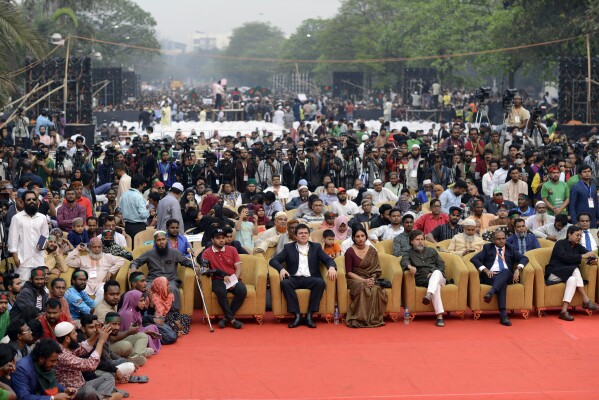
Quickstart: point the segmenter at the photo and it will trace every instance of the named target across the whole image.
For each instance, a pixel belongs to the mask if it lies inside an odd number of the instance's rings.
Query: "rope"
[[[232,56],[216,54],[202,54],[208,58],[244,61],[270,62],[275,63],[305,63],[328,64],[367,63],[377,62],[381,63],[386,62],[398,62],[439,59],[445,59],[455,57],[460,57],[505,52],[544,46],[567,42],[587,37],[585,35],[578,36],[536,43],[495,49],[475,51],[438,55],[407,57],[382,58],[364,59],[317,60],[299,59],[264,58],[256,57]],[[97,39],[79,36],[71,36],[74,38],[100,43],[162,53],[170,53],[168,51],[157,48],[153,48],[123,43],[120,43]]]

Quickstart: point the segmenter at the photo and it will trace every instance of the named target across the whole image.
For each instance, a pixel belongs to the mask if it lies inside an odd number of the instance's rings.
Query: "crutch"
[[[200,278],[201,273],[201,269],[196,266],[195,260],[195,256],[192,249],[188,247],[188,253],[190,254],[195,276],[198,287],[202,301],[204,313],[205,318],[207,319],[209,328],[211,333],[215,332],[214,331],[211,322],[209,313],[207,308]]]

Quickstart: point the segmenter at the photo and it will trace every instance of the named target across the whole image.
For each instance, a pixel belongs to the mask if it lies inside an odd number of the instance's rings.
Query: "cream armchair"
[[[392,283],[392,288],[388,288],[384,289],[387,294],[388,299],[386,309],[386,314],[395,322],[397,322],[399,313],[401,312],[402,275],[402,273],[399,263],[400,258],[385,254],[379,253],[378,255],[382,270],[381,279],[386,279]],[[350,303],[350,293],[347,286],[347,280],[345,266],[345,258],[341,256],[335,259],[337,267],[337,302],[340,314],[347,314]]]
[[[251,316],[255,318],[258,324],[262,324],[266,306],[266,286],[268,270],[266,261],[262,256],[240,255],[242,266],[242,270],[241,279],[245,285],[247,290],[247,295],[242,306],[236,313],[236,317]],[[219,305],[216,295],[212,291],[212,278],[202,275],[201,281],[208,312],[211,317],[223,316],[223,312]],[[232,301],[233,295],[229,293],[227,298]]]
[[[275,268],[268,266],[268,277],[270,285],[272,305],[272,310],[275,317],[275,322],[280,322],[281,319],[287,316],[291,316],[287,309],[287,303],[281,288],[279,272]],[[320,266],[321,273],[326,285],[320,302],[318,315],[325,317],[327,322],[331,322],[333,315],[335,306],[336,282],[331,280],[326,277],[327,269],[325,265],[321,263]],[[308,310],[310,290],[306,289],[296,289],[296,293],[298,298],[300,309],[300,313],[305,314]]]
[[[519,283],[512,283],[507,286],[506,301],[506,310],[520,310],[524,319],[528,318],[529,312],[532,308],[533,292],[533,283],[535,276],[534,268],[528,263],[521,272]],[[476,253],[471,253],[462,258],[469,271],[469,287],[468,304],[473,312],[475,321],[480,317],[482,311],[498,311],[498,306],[496,297],[495,295],[490,303],[486,303],[483,299],[492,286],[480,283],[479,270],[472,264],[470,260]]]
[[[547,286],[545,283],[545,270],[546,266],[549,262],[553,249],[551,248],[539,248],[526,253],[530,263],[534,269],[535,276],[534,283],[534,304],[536,308],[538,317],[541,317],[543,312],[548,308],[555,307],[561,307],[563,303],[563,297],[565,290],[565,283],[559,283]],[[586,292],[590,299],[595,299],[595,295],[597,282],[597,265],[588,265],[584,262],[579,268],[583,279],[588,282],[584,287]],[[570,304],[573,307],[582,305],[582,298],[580,294],[576,292]],[[591,316],[592,310],[584,310]]]
[[[468,283],[468,270],[459,256],[450,253],[440,252],[439,253],[445,264],[445,275],[448,281],[453,279],[453,283],[447,284],[441,288],[441,295],[444,308],[446,312],[455,312],[463,321],[467,307]],[[408,308],[410,313],[410,318],[413,320],[418,313],[429,312],[434,312],[434,308],[432,304],[426,305],[422,304],[422,299],[426,294],[427,287],[420,287],[416,286],[414,276],[408,271],[403,271],[403,286],[402,290],[403,306]]]

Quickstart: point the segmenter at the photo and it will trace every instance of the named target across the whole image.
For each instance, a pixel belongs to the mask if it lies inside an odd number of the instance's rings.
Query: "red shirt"
[[[413,230],[419,230],[423,231],[425,235],[431,232],[437,226],[445,224],[449,222],[449,218],[447,214],[440,213],[436,219],[434,218],[432,213],[428,213],[421,216],[414,224]]]
[[[39,319],[43,328],[43,337],[48,338],[50,338],[56,340],[56,335],[55,337],[54,330],[55,326],[50,326],[47,320],[43,315],[40,319]],[[61,312],[60,316],[57,322],[58,323],[68,321],[68,319],[64,312]]]
[[[241,262],[238,252],[234,247],[225,245],[221,251],[215,251],[214,245],[204,251],[201,258],[210,261],[210,268],[220,270],[225,272],[227,276],[233,275],[236,271],[235,264]],[[221,277],[215,277],[215,279],[224,279]]]
[[[88,218],[92,216],[93,215],[92,210],[92,206],[90,200],[83,196],[82,196],[75,202],[85,208],[86,212],[86,218]],[[64,206],[66,203],[66,199],[64,199],[62,205]],[[85,220],[84,223],[86,222]]]

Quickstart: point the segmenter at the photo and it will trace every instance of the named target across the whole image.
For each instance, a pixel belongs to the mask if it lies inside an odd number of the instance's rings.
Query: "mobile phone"
[[[44,250],[46,247],[47,242],[47,238],[45,236],[41,235],[38,240],[37,246],[38,250]]]
[[[139,325],[137,324],[139,323],[135,322],[131,324],[132,327],[136,327]]]
[[[254,213],[254,211],[252,210],[248,210],[248,215],[249,217],[253,217]]]

